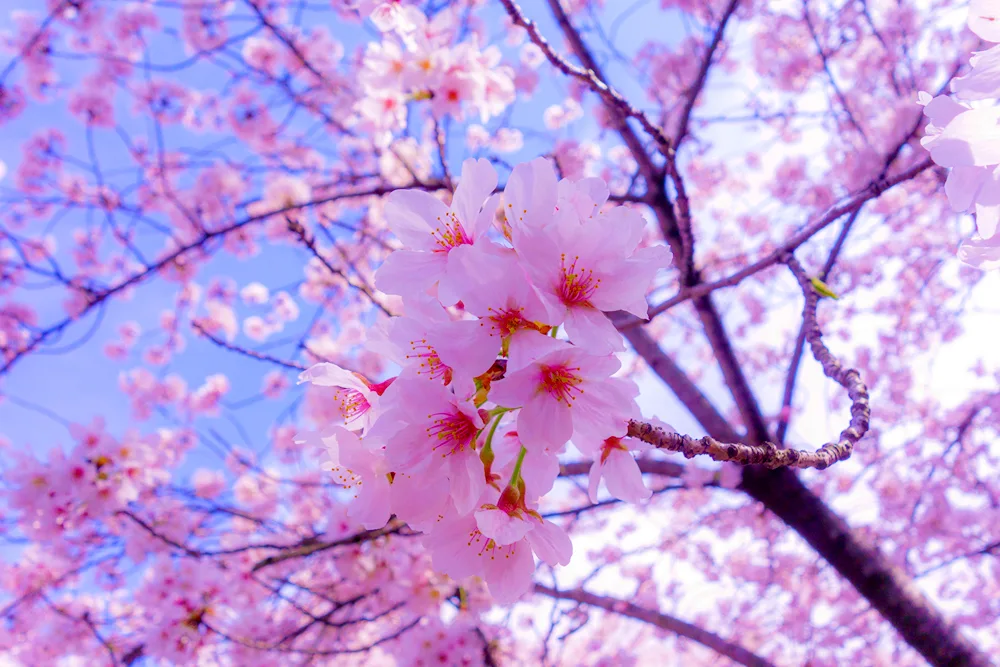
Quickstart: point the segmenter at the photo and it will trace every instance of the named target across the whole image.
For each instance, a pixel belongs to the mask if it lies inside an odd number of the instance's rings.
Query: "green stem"
[[[490,428],[482,452],[487,455],[492,454],[492,440],[499,424],[502,418],[503,412],[499,412],[496,416]],[[499,408],[504,411],[508,410],[505,408]]]
[[[512,474],[510,482],[510,486],[515,486],[519,483],[521,479],[520,475],[523,462],[527,452],[526,448],[522,445],[519,452]]]
[[[515,409],[516,408],[510,408],[498,406],[488,411],[489,417],[500,416]]]

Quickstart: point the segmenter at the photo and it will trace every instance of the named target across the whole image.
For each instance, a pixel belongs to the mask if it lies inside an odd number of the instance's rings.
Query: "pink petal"
[[[981,238],[985,239],[989,239],[995,235],[1000,221],[1000,205],[986,206],[977,203],[976,210],[976,218],[977,230]]]
[[[482,509],[475,512],[476,523],[481,532],[501,546],[512,544],[524,538],[532,527],[530,523],[522,518],[516,518],[499,509]]]
[[[511,173],[504,191],[505,204],[504,209],[508,222],[515,231],[523,229],[538,229],[550,223],[556,205],[558,183],[552,163],[543,158],[537,158],[528,163],[517,164]]]
[[[391,230],[408,249],[419,251],[430,251],[437,247],[431,232],[438,226],[438,221],[447,216],[449,209],[443,202],[426,192],[415,190],[395,190],[387,196],[385,207],[385,216]]]
[[[536,499],[546,494],[552,489],[559,474],[559,460],[556,454],[547,449],[536,447],[531,447],[527,449],[522,470],[522,477],[526,486],[526,493],[530,499]]]
[[[388,256],[378,270],[375,277],[377,289],[388,294],[398,295],[408,299],[422,297],[440,280],[446,269],[446,255],[441,253],[425,252],[418,252],[410,250],[397,250]]]
[[[981,270],[991,270],[1000,268],[1000,235],[996,234],[989,239],[974,237],[960,246],[957,257],[962,261]]]
[[[509,360],[508,369],[519,369],[554,352],[569,350],[573,348],[566,341],[557,339],[533,330],[525,330],[512,337],[511,343],[509,347]]]
[[[994,0],[971,0],[969,8],[968,26],[972,32],[987,42],[1000,42],[1000,5]]]
[[[358,521],[369,531],[383,527],[388,522],[390,515],[390,490],[387,478],[383,475],[376,475],[365,478],[365,482],[359,490],[357,498],[349,505],[348,516]]]
[[[965,76],[954,79],[951,86],[952,90],[959,99],[970,100],[990,99],[1000,96],[1000,45],[985,51],[977,53],[970,60],[973,67],[972,71]]]
[[[567,309],[565,324],[566,331],[573,343],[593,353],[598,354],[621,351],[625,349],[624,339],[604,313],[592,307],[581,306]]]
[[[442,325],[439,331],[445,342],[436,348],[441,361],[458,373],[468,378],[477,377],[490,368],[500,351],[501,341],[499,337],[492,334],[492,330],[477,320],[463,320]]]
[[[589,498],[592,503],[597,503],[599,486],[603,475],[603,467],[599,459],[600,458],[596,458],[593,463],[590,469],[588,479],[588,494]]]
[[[540,377],[538,369],[534,367],[527,367],[509,374],[501,380],[492,383],[489,398],[497,405],[510,408],[516,408],[525,404],[534,394],[539,385]]]
[[[481,555],[485,549],[488,539],[479,532],[475,520],[471,515],[459,518],[452,515],[442,521],[437,528],[428,534],[424,540],[425,544],[430,552],[434,569],[456,579],[460,579],[470,576],[483,575],[489,559]]]
[[[968,210],[974,201],[988,175],[988,169],[983,167],[967,166],[960,166],[952,169],[947,178],[945,185],[945,191],[951,206],[954,211],[960,212]]]
[[[486,486],[484,467],[477,452],[473,450],[462,450],[464,451],[448,456],[450,489],[450,493],[457,512],[464,515],[471,511],[476,505]]]
[[[643,484],[641,472],[634,458],[627,451],[615,450],[610,453],[604,465],[604,477],[607,488],[610,495],[626,502],[637,503],[647,500],[651,495],[651,491]]]
[[[535,447],[559,449],[569,440],[573,433],[573,420],[570,408],[547,394],[541,394],[528,402],[518,413],[517,428],[520,439],[524,446],[530,449]]]
[[[952,121],[956,116],[969,110],[969,107],[959,103],[945,95],[940,95],[933,98],[925,104],[924,113],[928,118],[931,124],[939,128],[942,128]]]
[[[479,212],[496,187],[498,180],[497,173],[491,164],[485,159],[477,159],[468,158],[463,163],[460,179],[453,198],[451,207],[457,215],[462,225],[469,234],[475,236],[481,230],[476,230],[475,226],[479,218]]]
[[[932,144],[928,146],[933,160],[938,164],[946,167],[969,166],[986,166],[1000,164],[1000,129],[998,125],[999,108],[986,107],[969,110],[958,115],[947,124]]]
[[[435,527],[448,506],[449,496],[447,487],[427,474],[410,474],[397,472],[389,489],[390,504],[393,513],[415,530],[429,531]]]
[[[355,374],[332,363],[320,363],[312,366],[298,375],[298,384],[309,382],[318,386],[347,388],[355,389],[364,393],[370,392],[368,386]]]
[[[536,524],[535,528],[527,534],[527,539],[534,553],[543,561],[552,566],[569,564],[572,556],[572,543],[567,533],[559,526],[548,520],[544,520],[542,524]]]
[[[510,545],[495,548],[486,563],[484,577],[494,600],[500,604],[511,604],[524,594],[530,590],[535,569],[531,548],[527,541],[523,540]]]

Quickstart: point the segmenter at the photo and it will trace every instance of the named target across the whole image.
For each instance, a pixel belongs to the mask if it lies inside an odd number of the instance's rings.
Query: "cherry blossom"
[[[18,2],[0,28],[0,386],[0,529],[8,554],[0,574],[0,662],[15,664],[659,665],[772,664],[988,665],[999,652],[996,450],[1000,363],[991,341],[1000,250],[998,3],[753,3],[724,0],[663,0],[622,9],[604,0],[419,2],[403,0],[116,2],[112,0]]]

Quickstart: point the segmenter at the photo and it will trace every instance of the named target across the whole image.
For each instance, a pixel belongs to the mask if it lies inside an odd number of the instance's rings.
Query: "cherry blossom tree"
[[[0,447],[2,451],[0,653],[10,664],[467,665],[989,665],[1000,652],[1000,405],[996,299],[1000,261],[1000,2],[783,1],[411,0],[14,0],[0,30]]]

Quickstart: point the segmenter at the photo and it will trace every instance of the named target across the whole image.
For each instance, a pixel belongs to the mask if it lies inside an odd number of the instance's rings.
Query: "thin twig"
[[[533,589],[537,593],[561,600],[570,600],[641,621],[698,643],[719,654],[747,667],[773,667],[773,664],[740,645],[727,641],[718,635],[659,611],[642,607],[626,600],[605,596],[597,595],[581,589],[562,591],[537,583]]]

